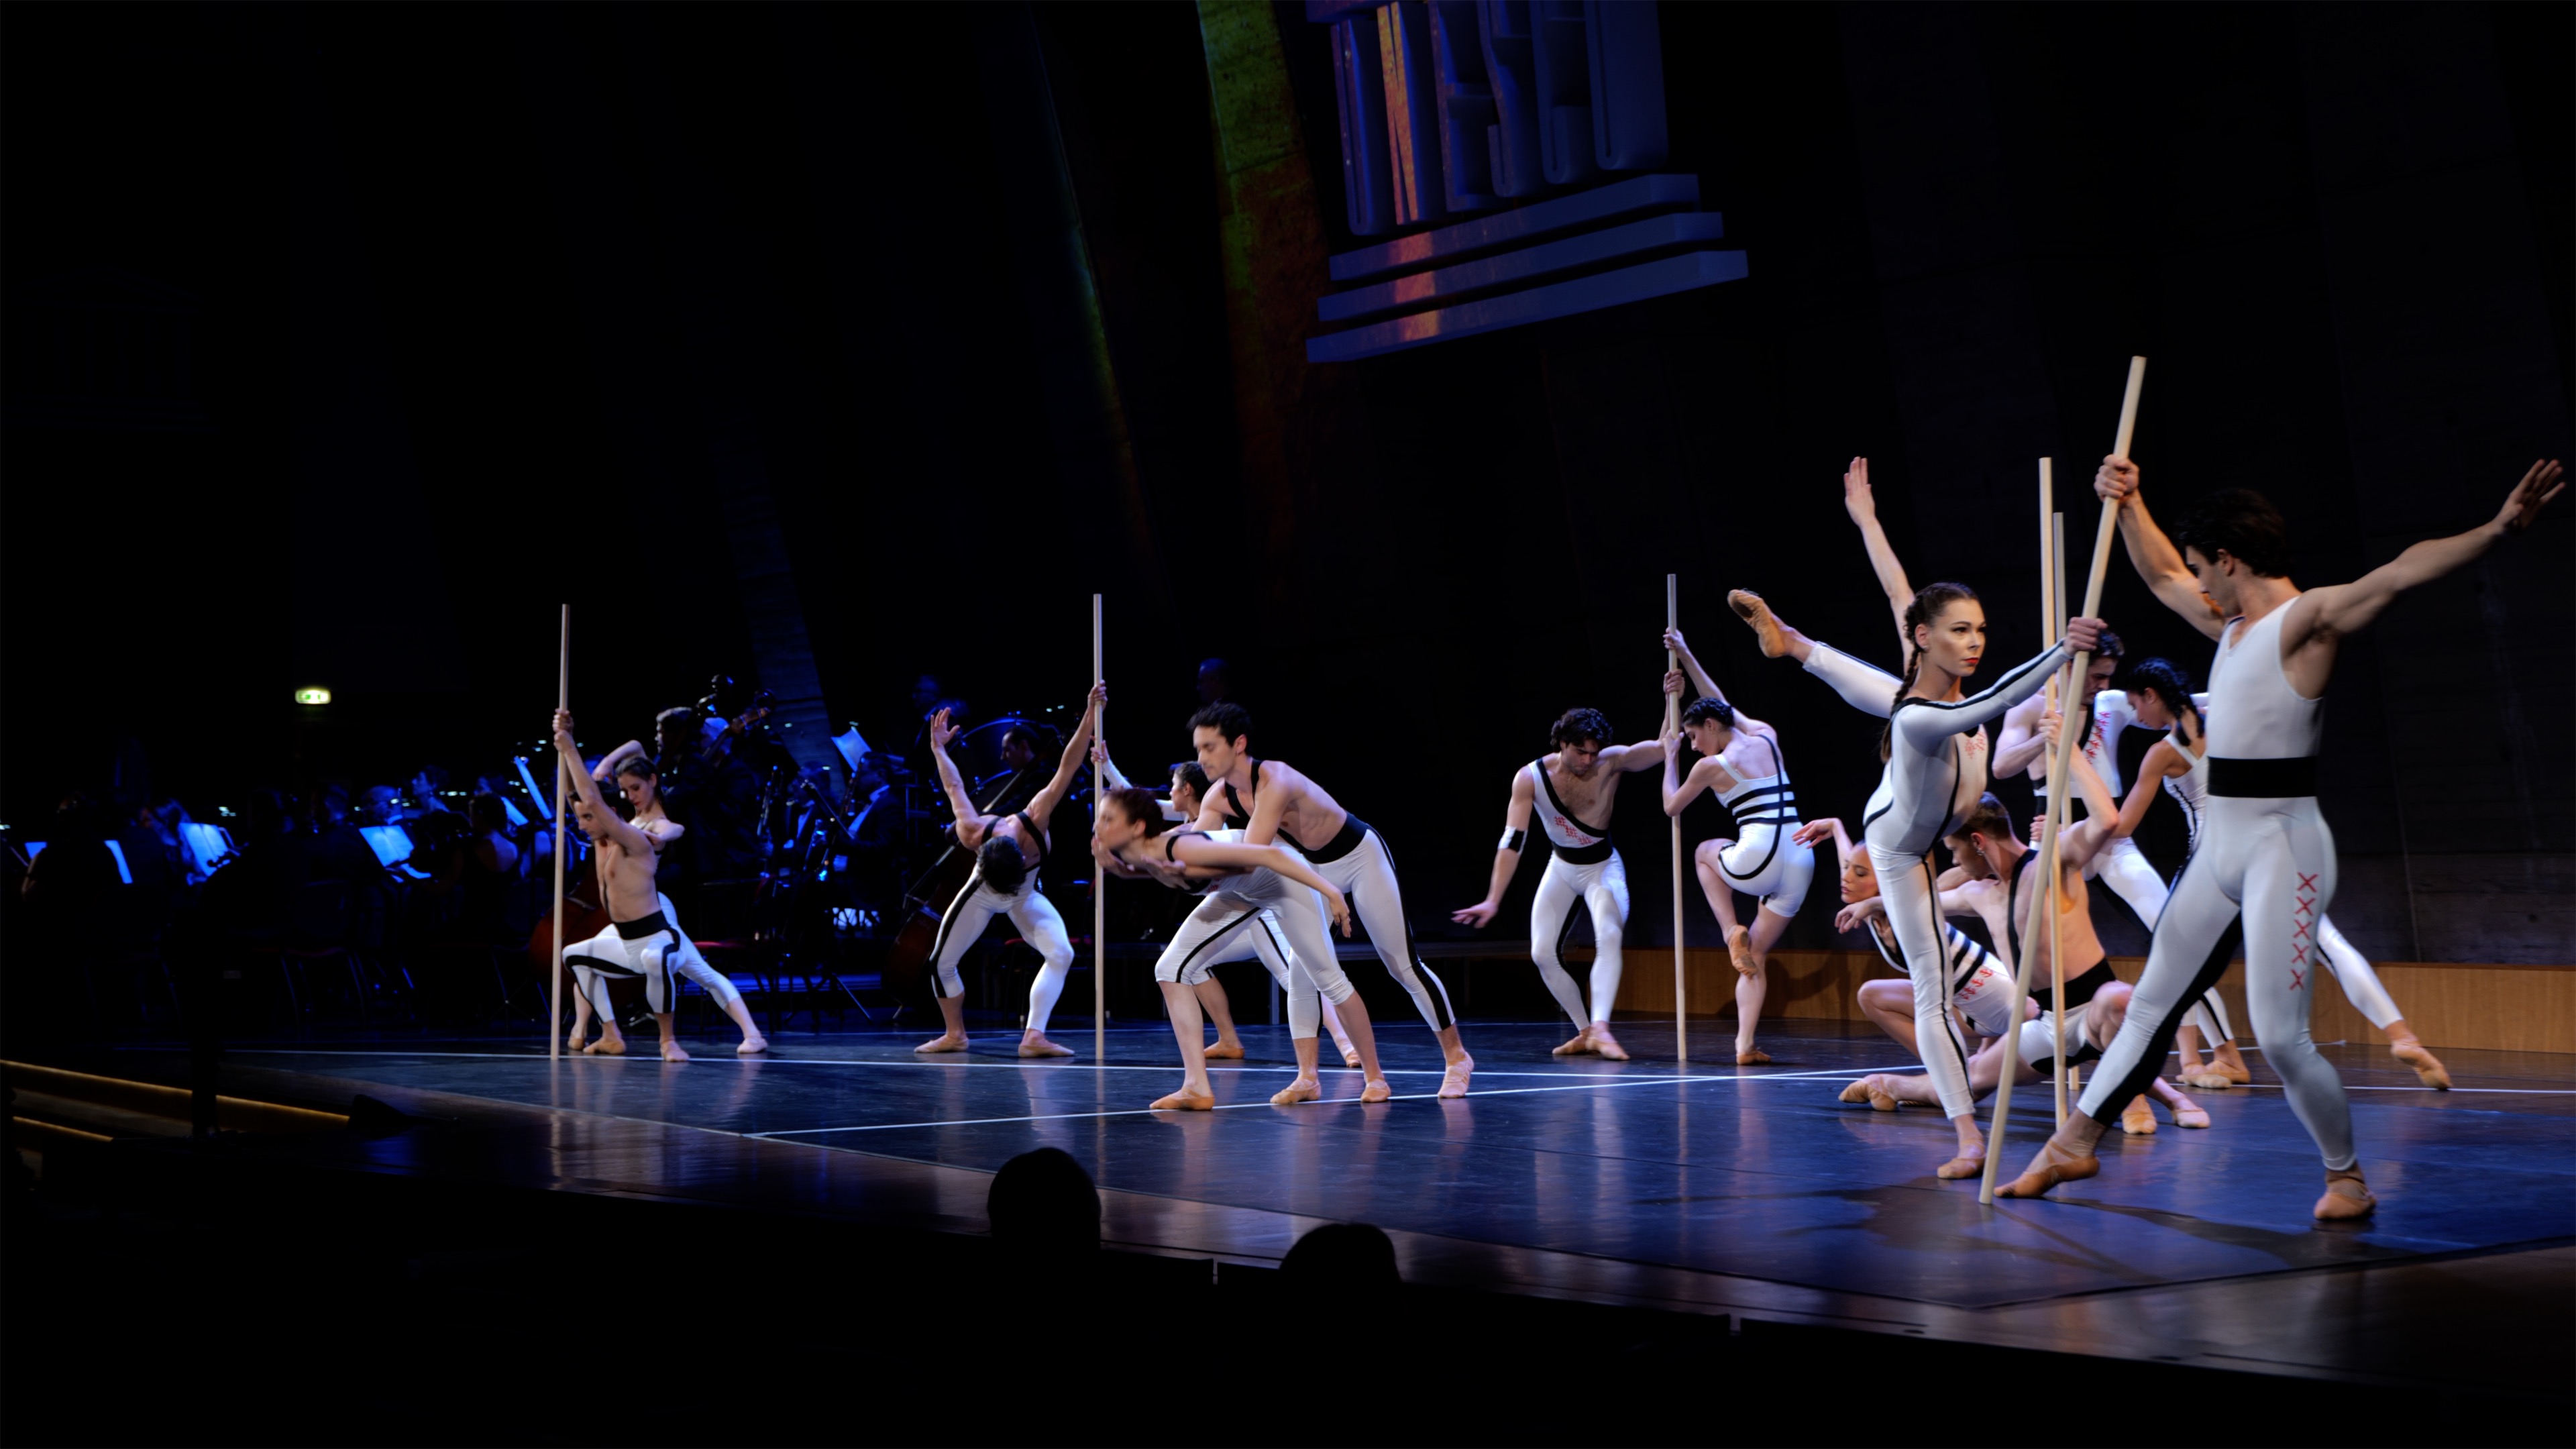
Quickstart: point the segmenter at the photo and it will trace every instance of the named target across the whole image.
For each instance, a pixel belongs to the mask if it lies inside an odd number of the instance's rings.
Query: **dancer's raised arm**
[[[1061,755],[1058,771],[1031,800],[1025,811],[1033,820],[1047,821],[1066,796],[1089,748],[1099,710],[1105,702],[1105,682],[1096,682],[1086,702],[1085,715]]]
[[[1843,476],[1844,498],[1847,512],[1860,531],[1874,574],[1891,608],[1892,617],[1899,632],[1901,654],[1907,643],[1904,618],[1915,594],[1875,512],[1875,504],[1865,457],[1854,457]]]
[[[2219,638],[2227,622],[2208,598],[2170,539],[2151,517],[2138,493],[2140,474],[2136,464],[2124,456],[2106,456],[2096,473],[2095,491],[2107,506],[2120,508],[2119,527],[2130,562],[2156,597],[2210,638]]]
[[[1990,688],[1957,701],[1909,700],[1907,708],[1893,712],[1892,729],[1916,748],[1929,753],[1946,736],[1964,733],[1991,721],[2019,702],[2037,692],[2072,653],[2089,653],[2098,642],[2103,621],[2081,617],[2070,621],[2066,639],[2009,671]]]

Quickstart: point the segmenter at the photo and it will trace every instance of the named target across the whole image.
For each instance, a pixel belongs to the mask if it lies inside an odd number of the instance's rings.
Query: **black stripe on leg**
[[[932,988],[935,997],[946,997],[940,978],[939,965],[963,907],[981,882],[980,868],[967,881],[942,917],[929,962]]]
[[[2232,913],[2228,923],[2194,977],[2162,1019],[2157,1022],[2145,1052],[2094,1117],[2106,1127],[2116,1123],[2123,1106],[2145,1091],[2158,1075],[2189,1007],[2213,990],[2242,941],[2242,908]],[[2174,882],[2174,891],[2158,921],[2159,933],[2175,920],[2174,905],[2186,876],[2196,860],[2188,860]],[[2150,962],[2154,959],[2151,937]]]
[[[1415,971],[1429,983],[1428,995],[1434,1004],[1435,1029],[1445,1030],[1455,1025],[1456,1020],[1443,983],[1421,958],[1417,950],[1408,912],[1403,907],[1400,884],[1389,846],[1383,833],[1372,827],[1370,833],[1375,837],[1397,897],[1397,907],[1403,934],[1403,959],[1411,963]],[[1570,906],[1568,913],[1569,924],[1573,921],[1574,913]]]

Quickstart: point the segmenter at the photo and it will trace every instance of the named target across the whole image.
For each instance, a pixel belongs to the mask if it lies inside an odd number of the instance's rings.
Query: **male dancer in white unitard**
[[[1385,1102],[1392,1094],[1379,1065],[1369,1016],[1339,964],[1314,902],[1320,896],[1323,916],[1349,934],[1352,912],[1342,893],[1290,846],[1253,846],[1198,830],[1172,830],[1150,792],[1131,788],[1104,792],[1096,818],[1094,853],[1103,866],[1118,873],[1145,876],[1186,892],[1207,896],[1163,951],[1154,968],[1183,1058],[1185,1084],[1152,1104],[1155,1110],[1210,1110],[1216,1105],[1204,1062],[1203,1031],[1195,985],[1206,976],[1215,953],[1269,912],[1292,946],[1294,976],[1310,989],[1289,989],[1292,1040],[1298,1055],[1299,1076],[1269,1100],[1278,1107],[1319,1099],[1314,1003],[1318,994],[1341,1005],[1365,1075],[1361,1103]]]
[[[942,1035],[914,1048],[919,1053],[962,1051],[968,1046],[959,964],[996,916],[1007,915],[1025,941],[1040,952],[1043,961],[1030,990],[1028,1015],[1017,1053],[1024,1057],[1060,1057],[1074,1054],[1046,1037],[1045,1030],[1070,971],[1073,951],[1061,915],[1038,890],[1038,871],[1048,849],[1047,824],[1067,794],[1087,751],[1105,690],[1095,683],[1082,721],[1066,746],[1055,774],[1022,809],[1006,817],[977,810],[946,747],[959,732],[945,707],[935,712],[928,724],[928,739],[944,792],[953,810],[958,847],[976,852],[977,867],[943,915],[934,949],[932,979],[945,1026]]]
[[[1240,820],[1246,845],[1268,845],[1279,839],[1297,847],[1316,872],[1346,895],[1386,969],[1404,987],[1443,1048],[1445,1069],[1439,1097],[1465,1097],[1474,1062],[1463,1046],[1454,1014],[1439,978],[1418,961],[1389,850],[1381,833],[1345,811],[1318,783],[1283,762],[1257,760],[1249,754],[1250,714],[1239,706],[1221,702],[1201,709],[1190,721],[1195,753],[1213,786],[1199,818],[1201,830],[1215,830]],[[1346,1017],[1343,1023],[1357,1043],[1360,1029]]]
[[[1519,862],[1534,814],[1553,850],[1532,905],[1532,957],[1546,985],[1578,1029],[1576,1036],[1553,1050],[1554,1055],[1592,1054],[1614,1060],[1628,1059],[1608,1027],[1622,972],[1622,938],[1630,900],[1623,861],[1608,837],[1620,775],[1649,769],[1668,756],[1662,744],[1607,745],[1610,727],[1601,711],[1580,707],[1563,713],[1550,729],[1555,750],[1516,771],[1485,899],[1452,915],[1453,921],[1481,929],[1492,920]],[[1562,957],[1574,923],[1573,908],[1579,900],[1588,907],[1595,941],[1590,1015]]]
[[[2149,658],[2132,671],[2130,693],[2140,723],[2170,731],[2150,749],[2141,764],[2138,782],[2122,806],[2118,829],[2124,839],[2138,827],[2159,791],[2170,794],[2186,815],[2191,852],[2197,854],[2207,801],[2204,701],[2189,694],[2181,671],[2167,660]],[[2350,1000],[2389,1040],[2391,1053],[2427,1086],[2444,1091],[2452,1085],[2443,1064],[2419,1041],[2370,963],[2325,916],[2316,925],[2323,961]],[[2188,1084],[2222,1090],[2247,1078],[2200,1071],[2192,1044],[2185,1040],[2200,1012],[2195,1008],[2178,1032],[2183,1080]]]
[[[586,1054],[623,1055],[626,1048],[607,989],[610,977],[641,978],[660,1036],[660,1055],[667,1061],[689,1060],[673,1033],[678,991],[675,974],[695,980],[729,1011],[745,1034],[736,1051],[747,1056],[767,1050],[729,978],[709,966],[678,928],[668,902],[654,887],[661,852],[684,835],[683,827],[665,817],[651,761],[637,756],[624,762],[618,783],[637,817],[629,823],[609,808],[576,749],[571,712],[557,709],[552,727],[559,767],[573,785],[579,822],[598,853],[602,889],[612,925],[590,940],[566,945],[563,956],[578,985],[575,1018],[568,1044]],[[595,1008],[603,1031],[599,1041],[584,1045],[588,1019]]]
[[[1667,628],[1663,641],[1684,666],[1665,675],[1666,694],[1678,696],[1687,681],[1700,695],[1681,712],[1678,732],[1667,728],[1662,799],[1667,816],[1677,816],[1704,790],[1716,796],[1734,816],[1736,835],[1703,841],[1694,852],[1696,875],[1720,927],[1737,975],[1735,1056],[1739,1066],[1770,1063],[1755,1041],[1767,989],[1767,956],[1803,904],[1814,870],[1813,849],[1794,835],[1800,819],[1775,728],[1736,710],[1697,662],[1678,629]],[[1748,929],[1737,920],[1733,896],[1740,892],[1755,899],[1754,922]],[[1702,756],[1684,777],[1677,768],[1682,738]]]
[[[1777,619],[1760,596],[1739,589],[1728,603],[1753,627],[1767,657],[1793,656],[1858,709],[1890,719],[1882,745],[1887,762],[1864,819],[1863,832],[1906,962],[1915,997],[1917,1048],[1957,1136],[1957,1152],[1936,1174],[1952,1181],[1980,1174],[1985,1150],[1968,1084],[1967,1051],[1949,1011],[1949,973],[1930,852],[1975,809],[1987,785],[1985,725],[2040,688],[2071,653],[2089,650],[2099,639],[2100,619],[2071,619],[2068,638],[2004,673],[1994,687],[1967,697],[1962,685],[1980,666],[1986,645],[1983,606],[1965,585],[1938,582],[1917,593],[1904,618],[1910,659],[1902,681],[1805,636]]]
[[[2187,1004],[2214,983],[2229,963],[2233,936],[2243,934],[2252,1029],[2324,1160],[2327,1187],[2312,1211],[2318,1220],[2358,1219],[2374,1209],[2353,1142],[2349,1104],[2338,1075],[2308,1038],[2310,979],[2320,964],[2315,932],[2332,899],[2338,869],[2332,836],[2315,799],[2323,704],[2343,639],[2367,626],[2403,592],[2458,570],[2525,526],[2563,486],[2556,461],[2533,465],[2489,523],[2462,535],[2419,543],[2352,583],[2302,591],[2290,580],[2286,524],[2267,501],[2247,490],[2220,490],[2194,504],[2170,539],[2147,514],[2134,462],[2114,455],[2097,472],[2096,493],[2115,508],[2132,564],[2161,601],[2220,643],[2210,674],[2206,817],[2201,847],[2174,884],[2124,1027],[2083,1095],[2083,1113],[2061,1127],[2005,1192],[2026,1198],[2099,1172],[2095,1146],[2109,1119],[2161,1064]]]

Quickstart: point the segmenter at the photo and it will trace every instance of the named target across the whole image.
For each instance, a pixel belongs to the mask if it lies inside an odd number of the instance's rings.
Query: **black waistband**
[[[1614,850],[1612,842],[1606,838],[1589,845],[1577,846],[1568,846],[1551,842],[1557,858],[1571,865],[1588,865],[1602,862],[1610,858]]]
[[[2318,760],[2315,756],[2260,759],[2238,759],[2211,756],[2208,761],[2210,795],[2240,798],[2296,798],[2317,796]]]
[[[2101,987],[2113,983],[2117,979],[2107,959],[2066,982],[2067,1002],[2071,1008],[2086,1005]],[[2032,989],[2030,996],[2044,1012],[2053,1009],[2053,987],[2039,986]]]
[[[1355,816],[1346,812],[1345,821],[1340,831],[1320,848],[1309,848],[1282,830],[1280,835],[1309,859],[1312,864],[1328,863],[1348,855],[1359,846],[1369,827]]]
[[[622,939],[631,940],[642,939],[671,929],[663,912],[658,909],[649,916],[632,921],[615,922],[614,927]]]

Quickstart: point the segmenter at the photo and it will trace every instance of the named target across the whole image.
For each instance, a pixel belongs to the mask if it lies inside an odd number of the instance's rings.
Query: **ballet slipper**
[[[1391,1087],[1382,1077],[1365,1083],[1358,1100],[1364,1104],[1382,1103],[1390,1100],[1392,1094]]]
[[[769,1051],[769,1043],[766,1037],[756,1034],[744,1039],[736,1048],[737,1054],[743,1056],[762,1055]]]
[[[1185,1084],[1183,1088],[1156,1100],[1151,1105],[1151,1110],[1209,1111],[1216,1105],[1212,1094],[1193,1092]]]
[[[2206,1063],[2198,1069],[2201,1074],[2222,1077],[2231,1084],[2241,1085],[2250,1083],[2250,1073],[2240,1059],[2234,1060],[2213,1051]]]
[[[1750,1065],[1771,1064],[1772,1058],[1758,1048],[1747,1048],[1738,1051],[1735,1055],[1735,1062],[1739,1065]]]
[[[1786,652],[1787,645],[1780,625],[1761,596],[1748,590],[1734,590],[1727,595],[1727,604],[1755,631],[1760,648],[1766,657],[1778,658]]]
[[[2391,1054],[2414,1071],[2423,1085],[2438,1090],[2449,1090],[2453,1085],[2444,1065],[2415,1038],[2410,1037],[2390,1043]]]
[[[603,1038],[582,1048],[583,1055],[624,1056],[627,1050],[626,1042],[622,1039]]]
[[[1614,1038],[1605,1023],[1595,1023],[1590,1030],[1595,1054],[1606,1060],[1621,1061],[1628,1060],[1629,1056]]]
[[[1940,1166],[1936,1171],[1936,1177],[1945,1180],[1958,1180],[1982,1176],[1985,1154],[1981,1151],[1972,1155],[1963,1153]]]
[[[1570,1040],[1552,1049],[1551,1054],[1555,1056],[1584,1055],[1593,1053],[1591,1029],[1587,1027]]]
[[[2077,1155],[2064,1152],[2052,1137],[2041,1149],[2028,1168],[2016,1179],[1997,1188],[1996,1194],[2001,1197],[2034,1198],[2042,1196],[2061,1183],[2088,1179],[2098,1174],[2100,1161],[2094,1154]]]
[[[1470,1075],[1474,1067],[1473,1058],[1462,1053],[1460,1059],[1447,1064],[1441,1086],[1437,1094],[1441,1098],[1462,1098],[1468,1095]]]
[[[2211,1127],[2211,1118],[2207,1112],[2195,1104],[2186,1104],[2169,1107],[2177,1127],[2188,1129],[2205,1129]]]
[[[2319,1221],[2336,1221],[2355,1220],[2372,1215],[2377,1202],[2357,1171],[2340,1173],[2328,1172],[2326,1190],[2312,1209],[2312,1216]]]
[[[1859,1104],[1871,1101],[1872,1095],[1871,1089],[1875,1079],[1875,1075],[1856,1079],[1849,1083],[1838,1096],[1838,1100],[1845,1103]]]
[[[1866,1097],[1873,1111],[1893,1113],[1899,1110],[1902,1102],[1887,1089],[1885,1077],[1874,1075],[1866,1079]]]
[[[691,1058],[676,1041],[666,1041],[660,1044],[660,1058],[667,1062],[685,1062]]]
[[[1284,1107],[1317,1100],[1321,1097],[1320,1084],[1313,1078],[1301,1076],[1292,1081],[1289,1085],[1270,1097],[1271,1105]]]
[[[1757,976],[1761,969],[1750,947],[1749,929],[1739,925],[1728,929],[1726,933],[1726,942],[1731,964],[1739,976],[1750,978]]]
[[[2218,1070],[2212,1065],[2184,1072],[2181,1079],[2184,1085],[2202,1090],[2227,1091],[2237,1084],[2238,1080]]]
[[[2142,1096],[2133,1099],[2122,1111],[2120,1122],[2122,1131],[2128,1135],[2139,1136],[2154,1135],[2159,1128],[2153,1112],[2146,1098]]]
[[[1074,1051],[1053,1042],[1041,1034],[1030,1033],[1025,1035],[1017,1050],[1017,1055],[1023,1058],[1053,1058],[1074,1056]],[[1218,1054],[1213,1048],[1206,1055],[1214,1056]]]
[[[586,1030],[576,1030],[567,1036],[565,1045],[568,1050],[578,1052],[585,1049]]]
[[[968,1039],[963,1033],[947,1032],[912,1049],[918,1054],[960,1052],[967,1049]]]
[[[1245,1053],[1240,1043],[1232,1044],[1218,1043],[1205,1048],[1203,1054],[1205,1060],[1238,1060],[1244,1058]]]
[[[1346,1068],[1351,1069],[1358,1069],[1362,1065],[1360,1056],[1355,1049],[1345,1048],[1342,1053]]]

